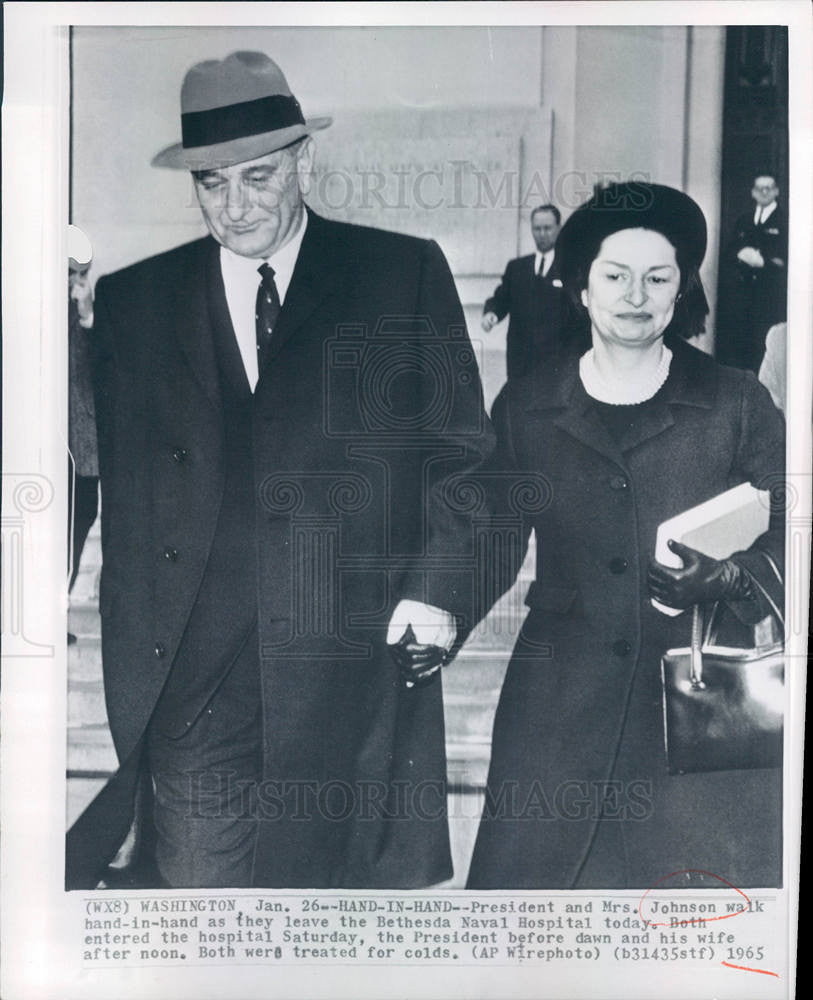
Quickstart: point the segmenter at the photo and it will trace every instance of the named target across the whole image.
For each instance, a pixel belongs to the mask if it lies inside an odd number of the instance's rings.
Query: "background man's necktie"
[[[255,314],[256,330],[256,339],[258,355],[258,371],[261,373],[268,356],[273,334],[273,330],[281,308],[280,298],[274,279],[274,269],[267,263],[263,263],[258,269],[262,279],[257,294]]]

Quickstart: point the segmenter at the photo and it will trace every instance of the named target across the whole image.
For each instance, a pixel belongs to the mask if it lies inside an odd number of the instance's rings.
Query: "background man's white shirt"
[[[545,277],[553,261],[555,250],[550,250],[544,253],[538,250],[535,252],[534,271],[536,275],[540,274]]]
[[[767,206],[757,206],[754,218],[754,224],[757,225],[766,221],[777,207],[776,200]]]

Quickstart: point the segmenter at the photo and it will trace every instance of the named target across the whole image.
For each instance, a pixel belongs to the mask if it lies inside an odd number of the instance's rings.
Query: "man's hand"
[[[481,326],[484,332],[490,332],[499,321],[497,315],[493,312],[485,312],[481,319]]]
[[[449,652],[454,644],[457,633],[454,617],[444,610],[412,600],[402,600],[396,607],[390,622],[386,640],[391,654],[400,671],[406,686],[411,688],[430,679],[447,662]]]
[[[737,253],[737,258],[748,266],[754,268],[763,268],[765,263],[760,251],[752,247],[744,247]]]

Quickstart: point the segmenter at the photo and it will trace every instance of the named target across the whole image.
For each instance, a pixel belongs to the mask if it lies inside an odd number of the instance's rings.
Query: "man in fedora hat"
[[[182,86],[182,142],[157,154],[153,165],[190,170],[209,235],[100,279],[95,302],[96,392],[103,513],[103,565],[100,600],[106,701],[121,769],[103,794],[69,833],[68,887],[96,885],[100,855],[86,847],[90,833],[107,830],[107,855],[126,830],[135,786],[153,792],[156,881],[168,886],[420,887],[451,875],[445,796],[445,755],[439,663],[455,640],[454,614],[465,614],[467,599],[458,571],[465,558],[465,531],[439,499],[445,481],[474,464],[492,444],[475,361],[451,273],[435,242],[328,221],[306,207],[313,160],[312,133],[331,124],[328,118],[306,119],[277,64],[261,53],[239,52],[192,67]]]

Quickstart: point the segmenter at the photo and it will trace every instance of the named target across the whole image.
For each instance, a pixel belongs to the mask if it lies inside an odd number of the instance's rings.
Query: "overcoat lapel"
[[[282,309],[276,324],[268,356],[269,360],[277,356],[284,345],[328,295],[340,287],[346,264],[340,254],[340,246],[333,237],[331,224],[308,210],[308,222],[305,234]]]
[[[215,409],[220,410],[221,398],[217,364],[208,302],[207,283],[210,288],[215,273],[222,289],[218,257],[218,245],[214,239],[206,238],[196,248],[197,259],[193,261],[191,266],[180,272],[173,297],[171,323],[193,373]]]
[[[618,464],[623,465],[624,461],[620,449],[596,411],[588,397],[580,398],[581,394],[574,391],[575,401],[554,423],[574,438]]]
[[[705,365],[679,343],[673,347],[673,374],[662,398],[640,415],[634,426],[623,438],[619,446],[608,432],[593,403],[581,384],[578,374],[578,358],[569,357],[562,369],[550,371],[529,409],[533,411],[561,408],[561,413],[553,422],[573,437],[619,464],[625,465],[622,451],[626,452],[659,435],[674,425],[675,419],[673,409],[675,405],[709,408],[713,405],[716,383],[713,366]]]
[[[560,414],[552,422],[575,439],[620,465],[624,464],[623,457],[616,443],[592,405],[590,398],[582,387],[578,374],[578,359],[574,356],[567,359],[564,365],[539,370],[542,377],[541,383],[528,409],[532,412],[541,411],[561,410]]]

